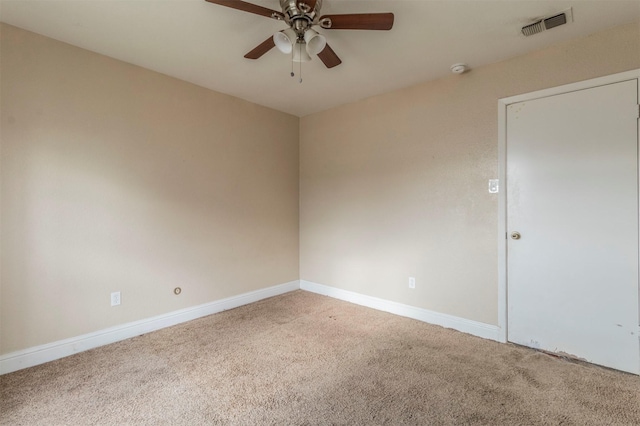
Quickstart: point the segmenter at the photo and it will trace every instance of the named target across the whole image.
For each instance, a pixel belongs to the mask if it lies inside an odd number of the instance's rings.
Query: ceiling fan
[[[271,36],[243,57],[250,59],[257,59],[276,46],[282,53],[292,53],[292,61],[297,62],[305,62],[311,60],[311,55],[317,55],[327,68],[332,68],[343,62],[326,42],[326,38],[311,27],[318,27],[328,30],[340,29],[363,30],[389,30],[393,27],[394,17],[393,13],[371,13],[357,14],[319,15],[323,0],[280,0],[281,12],[243,1],[239,0],[205,0],[212,3],[263,16],[284,22],[290,27]]]

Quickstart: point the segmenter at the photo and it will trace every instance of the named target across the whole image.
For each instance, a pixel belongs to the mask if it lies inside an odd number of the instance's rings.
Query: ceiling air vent
[[[539,19],[532,23],[525,26],[521,29],[523,35],[530,36],[565,24],[569,23],[573,21],[572,12],[571,8],[558,13],[541,19]]]

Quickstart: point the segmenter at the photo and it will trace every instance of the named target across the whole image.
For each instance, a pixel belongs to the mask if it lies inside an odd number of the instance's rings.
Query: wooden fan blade
[[[275,43],[272,36],[267,39],[255,48],[243,56],[249,59],[257,59],[259,58],[274,47],[275,47]]]
[[[331,26],[324,29],[341,29],[364,30],[389,30],[393,27],[394,19],[394,13],[372,13],[370,14],[354,14],[326,15],[321,17],[319,22],[328,17],[331,21]]]
[[[281,12],[270,9],[257,5],[239,0],[205,0],[208,2],[251,13],[257,14],[263,16],[276,19],[280,19],[283,18],[283,14]]]
[[[327,44],[323,50],[318,54],[319,59],[320,58],[327,68],[332,68],[342,63],[340,59],[329,45]]]

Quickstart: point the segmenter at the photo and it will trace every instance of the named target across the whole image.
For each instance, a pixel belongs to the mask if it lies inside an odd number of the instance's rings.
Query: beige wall
[[[497,325],[498,212],[496,195],[487,192],[488,180],[498,176],[497,146],[497,100],[501,98],[618,72],[640,68],[640,23],[634,23],[473,71],[386,94],[302,118],[300,126],[301,197],[300,206],[300,279],[306,280],[481,322]],[[416,290],[408,289],[408,276],[416,276]]]
[[[490,324],[497,324],[497,197],[487,193],[487,180],[497,176],[497,99],[640,67],[640,24],[635,23],[470,72],[379,96],[300,119],[5,25],[1,25],[1,176],[0,355],[300,278]],[[122,305],[114,309],[108,305],[111,291],[122,291]],[[416,290],[406,288],[409,275],[418,278]],[[184,289],[179,297],[171,292],[177,285]]]
[[[1,25],[1,98],[2,162],[0,354],[11,352],[298,279],[298,118],[227,96],[12,27]],[[122,306],[110,308],[110,292],[122,291]],[[178,285],[183,293],[176,297],[172,291]]]

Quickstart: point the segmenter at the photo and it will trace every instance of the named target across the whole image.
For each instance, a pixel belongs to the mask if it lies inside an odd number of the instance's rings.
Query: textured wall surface
[[[298,279],[298,118],[227,96],[3,24],[1,28],[2,230],[0,353],[7,353]],[[110,292],[121,291],[122,305],[110,307]],[[183,287],[180,297],[172,294],[175,286]]]
[[[490,324],[498,323],[497,195],[487,193],[488,180],[498,176],[497,99],[610,74],[640,68],[640,24],[633,23],[459,75],[393,92],[301,118],[301,198],[300,257],[301,279]],[[416,277],[416,290],[408,289],[409,276]]]
[[[298,278],[491,324],[497,324],[497,197],[487,192],[487,179],[497,177],[497,99],[640,67],[640,24],[634,23],[442,80],[425,83],[299,119],[2,24],[1,28],[1,186],[0,355],[294,280]],[[122,306],[109,307],[109,293],[122,291]],[[416,290],[406,288],[409,275],[417,278]],[[172,289],[180,285],[184,293],[174,297]]]

